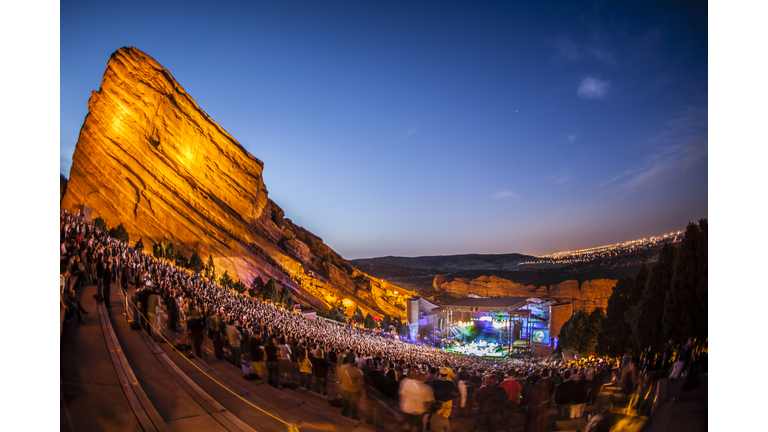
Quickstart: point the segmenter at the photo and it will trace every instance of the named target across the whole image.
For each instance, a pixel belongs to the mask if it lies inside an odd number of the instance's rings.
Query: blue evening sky
[[[161,63],[208,114],[262,162],[269,195],[294,222],[312,231],[347,259],[392,255],[410,256],[473,253],[545,253],[610,244],[684,229],[687,223],[708,216],[708,30],[707,2],[522,2],[332,1],[232,2],[94,2],[62,0],[60,4],[60,170],[66,177],[91,92],[98,89],[110,54],[123,46],[135,46]]]

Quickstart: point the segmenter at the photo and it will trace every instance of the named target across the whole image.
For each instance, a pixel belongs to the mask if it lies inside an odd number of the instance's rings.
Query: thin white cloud
[[[552,45],[559,51],[560,55],[566,59],[571,60],[575,60],[581,57],[580,51],[577,45],[572,41],[566,38],[561,37],[551,42]]]
[[[594,77],[586,77],[580,83],[577,90],[578,95],[587,99],[603,99],[607,94],[610,83],[609,81],[605,81]]]
[[[413,127],[407,132],[406,137],[409,137],[417,132],[417,128]]]
[[[574,143],[577,139],[577,136],[573,134],[568,134],[567,136],[566,134],[566,138],[570,143]]]
[[[500,192],[496,192],[493,196],[494,199],[510,198],[519,198],[519,196],[517,193],[510,191],[498,191]]]
[[[586,47],[585,50],[588,56],[597,59],[606,63],[613,66],[616,65],[616,59],[610,51],[606,49],[594,47]]]
[[[685,173],[696,164],[708,157],[707,106],[689,106],[676,117],[668,121],[660,133],[648,140],[650,152],[642,162],[628,169],[600,185],[601,186],[619,182],[621,188],[629,189],[662,184]]]

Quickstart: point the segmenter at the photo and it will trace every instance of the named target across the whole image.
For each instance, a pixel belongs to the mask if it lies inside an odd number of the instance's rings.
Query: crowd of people
[[[431,431],[450,430],[451,413],[455,410],[458,417],[469,417],[477,406],[475,429],[497,430],[504,413],[512,420],[519,407],[525,406],[526,431],[543,431],[546,424],[545,410],[554,402],[560,419],[582,417],[585,404],[594,404],[603,384],[614,378],[639,383],[631,358],[619,368],[608,362],[573,365],[503,358],[493,359],[445,352],[437,348],[409,343],[372,331],[319,319],[309,319],[292,311],[237,293],[201,276],[139,251],[84,222],[81,216],[61,210],[61,301],[69,324],[76,314],[80,323],[85,312],[75,292],[84,282],[97,284],[96,300],[110,307],[111,282],[116,283],[126,291],[133,285],[135,289],[130,298],[138,326],[146,328],[157,342],[165,341],[162,332],[182,332],[181,350],[200,357],[203,339],[210,338],[216,358],[228,358],[235,365],[251,372],[246,378],[264,377],[268,384],[277,388],[293,386],[291,375],[298,373],[301,387],[327,395],[329,378],[339,385],[340,403],[343,415],[359,420],[362,400],[367,423],[383,427],[385,411],[396,410],[404,419],[403,430],[423,430],[428,422]]]

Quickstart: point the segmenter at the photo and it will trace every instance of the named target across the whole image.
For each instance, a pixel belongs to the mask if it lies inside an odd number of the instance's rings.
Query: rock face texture
[[[578,282],[574,280],[565,281],[555,285],[537,287],[532,285],[523,285],[494,276],[482,276],[472,280],[461,278],[451,280],[439,275],[433,280],[433,287],[438,291],[444,291],[466,295],[473,294],[485,297],[534,297],[572,303],[575,311],[583,310],[589,312],[597,307],[606,308],[608,300],[617,281],[608,279],[600,279],[585,281],[579,286]]]
[[[111,55],[99,91],[93,91],[88,104],[89,111],[81,129],[62,207],[74,210],[85,205],[93,208],[93,218],[100,216],[112,227],[122,222],[128,231],[132,242],[142,238],[147,249],[157,242],[171,243],[188,257],[196,250],[205,262],[212,255],[219,275],[227,270],[248,284],[259,275],[265,280],[271,277],[292,289],[301,304],[327,308],[343,300],[350,311],[356,306],[374,315],[405,316],[405,301],[412,293],[358,271],[314,235],[286,219],[282,209],[270,200],[262,177],[263,163],[249,153],[230,135],[207,115],[162,66],[149,56],[134,48],[122,48]]]

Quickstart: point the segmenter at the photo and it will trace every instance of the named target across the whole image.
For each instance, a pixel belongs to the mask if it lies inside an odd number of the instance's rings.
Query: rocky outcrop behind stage
[[[211,254],[220,274],[227,270],[249,284],[257,275],[267,280],[270,276],[293,289],[301,303],[327,308],[344,299],[348,309],[358,304],[363,311],[378,315],[405,316],[405,301],[412,293],[356,270],[318,237],[291,222],[270,198],[262,177],[263,164],[206,114],[175,80],[169,72],[153,59],[135,48],[123,48],[113,53],[108,63],[100,89],[92,93],[73,157],[73,162],[62,207],[74,210],[85,205],[93,208],[93,218],[100,216],[113,226],[123,222],[133,242],[141,238],[148,249],[157,242],[171,243],[188,257],[196,250],[204,260]]]
[[[617,281],[609,279],[588,280],[579,285],[578,281],[574,280],[565,281],[555,285],[544,286],[524,285],[494,276],[483,276],[473,279],[458,278],[451,280],[443,276],[439,275],[434,278],[433,287],[436,291],[467,295],[472,294],[484,297],[534,297],[574,303],[574,310],[581,310],[590,311],[597,307],[606,308],[608,300]]]

